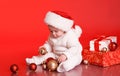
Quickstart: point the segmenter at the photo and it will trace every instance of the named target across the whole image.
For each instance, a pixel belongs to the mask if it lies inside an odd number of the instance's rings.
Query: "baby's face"
[[[54,38],[57,38],[65,34],[65,32],[61,30],[51,26],[48,26],[50,31],[50,36]]]

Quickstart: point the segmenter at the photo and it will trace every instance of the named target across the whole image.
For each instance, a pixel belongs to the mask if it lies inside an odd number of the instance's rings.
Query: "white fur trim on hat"
[[[74,21],[70,19],[65,18],[53,12],[51,12],[49,11],[46,15],[45,20],[44,20],[46,24],[50,25],[56,28],[60,29],[64,31],[66,31],[70,30],[74,23]]]

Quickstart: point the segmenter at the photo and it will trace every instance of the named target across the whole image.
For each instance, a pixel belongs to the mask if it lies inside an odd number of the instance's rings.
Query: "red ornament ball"
[[[115,51],[118,45],[116,44],[118,43],[112,42],[109,44],[109,47],[110,51]]]
[[[37,65],[35,63],[31,63],[29,66],[29,69],[33,71],[35,71],[37,69]]]
[[[19,69],[17,64],[12,64],[10,67],[11,72],[13,73],[17,73],[17,72]]]

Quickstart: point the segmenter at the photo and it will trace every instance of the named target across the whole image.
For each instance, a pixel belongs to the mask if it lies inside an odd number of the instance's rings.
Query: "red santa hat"
[[[73,19],[66,13],[59,11],[49,11],[46,15],[44,20],[47,25],[50,25],[56,28],[60,29],[64,31],[69,31],[73,25],[74,23]]]

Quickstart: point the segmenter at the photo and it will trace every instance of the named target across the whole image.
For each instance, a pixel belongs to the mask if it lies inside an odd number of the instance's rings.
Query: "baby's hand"
[[[47,50],[43,47],[39,49],[39,53],[43,55],[45,55],[47,52]]]
[[[58,62],[60,63],[66,60],[67,59],[66,55],[63,54],[58,57]]]

